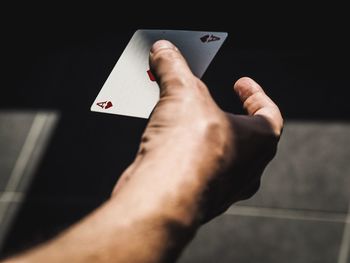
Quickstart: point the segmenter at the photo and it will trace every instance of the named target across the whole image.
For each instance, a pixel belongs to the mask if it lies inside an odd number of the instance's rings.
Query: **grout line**
[[[226,212],[225,214],[232,215],[240,215],[258,217],[264,217],[285,219],[302,220],[320,221],[329,222],[336,222],[343,223],[347,221],[347,215],[344,213],[327,212],[313,211],[297,210],[289,209],[267,208],[259,207],[237,206],[231,206]]]
[[[24,194],[20,192],[2,192],[0,196],[0,203],[14,202],[19,203],[23,200],[24,196]]]
[[[344,225],[344,228],[342,240],[339,251],[338,262],[339,263],[348,263],[348,261],[350,250],[349,251],[350,247],[350,203],[347,217],[346,221]]]
[[[3,224],[7,219],[5,221],[5,216],[7,213],[9,206],[10,202],[15,202],[20,203],[25,194],[16,192],[17,189],[22,179],[34,151],[37,143],[39,139],[43,128],[52,115],[44,112],[38,112],[35,116],[31,126],[21,150],[19,154],[13,169],[6,185],[5,189],[0,194],[0,226],[4,227]],[[1,248],[2,240],[4,235],[3,231],[0,231],[0,246]]]
[[[33,152],[42,129],[44,126],[48,118],[48,114],[44,113],[37,113],[34,119],[31,127],[29,131],[26,139],[23,145],[20,153],[18,157],[6,186],[4,192],[11,192],[16,191],[32,153]]]

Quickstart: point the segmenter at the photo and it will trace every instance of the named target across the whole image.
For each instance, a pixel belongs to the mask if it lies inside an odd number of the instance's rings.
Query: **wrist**
[[[158,251],[155,255],[159,254],[167,256],[166,258],[154,259],[149,262],[173,262],[173,259],[177,257],[181,251],[191,240],[194,236],[199,226],[190,218],[188,213],[182,214],[176,209],[172,209],[168,206],[164,207],[152,205],[146,208],[137,207],[133,207],[124,212],[127,209],[119,208],[124,204],[121,204],[122,200],[117,200],[120,198],[114,197],[109,202],[113,203],[116,219],[115,235],[120,237],[125,235],[129,237],[132,236],[136,238],[135,243],[140,243],[141,248],[137,250],[137,254],[140,256],[141,260],[140,262],[144,262],[142,259],[148,257],[142,254],[151,251]],[[120,214],[123,219],[122,220],[118,219]],[[141,241],[147,239],[147,242]]]

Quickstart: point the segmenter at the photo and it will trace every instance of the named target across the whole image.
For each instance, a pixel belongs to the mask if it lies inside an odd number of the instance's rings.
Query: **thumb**
[[[267,96],[263,90],[260,85],[253,80],[247,77],[243,77],[238,80],[234,85],[234,89],[237,94],[240,98],[243,103],[243,106],[249,115],[260,115],[266,118],[272,127],[276,135],[280,135],[282,131],[283,125],[283,119],[280,111],[277,105]]]
[[[161,96],[167,95],[171,95],[179,89],[186,89],[192,86],[187,84],[189,84],[195,80],[195,78],[188,65],[185,59],[180,52],[171,42],[164,40],[159,40],[153,44],[152,48],[151,48],[149,60],[151,69],[155,75],[161,90]]]

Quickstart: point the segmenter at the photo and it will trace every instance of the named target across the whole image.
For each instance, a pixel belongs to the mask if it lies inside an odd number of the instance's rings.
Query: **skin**
[[[251,197],[258,190],[263,170],[275,154],[283,125],[281,113],[276,105],[256,82],[246,77],[239,79],[234,86],[234,90],[240,98],[248,115],[236,115],[222,111],[213,100],[205,84],[193,75],[178,49],[169,42],[163,40],[155,43],[150,51],[150,66],[156,77],[161,91],[160,99],[151,116],[148,124],[141,139],[139,150],[133,162],[120,177],[109,200],[85,218],[68,229],[55,238],[39,246],[8,259],[3,262],[127,262],[131,263],[158,262],[174,262],[202,224],[221,214],[235,202]]]

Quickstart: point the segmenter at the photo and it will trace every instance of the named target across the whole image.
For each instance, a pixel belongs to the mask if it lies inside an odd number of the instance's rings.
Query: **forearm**
[[[109,201],[83,220],[70,228],[58,237],[45,244],[7,261],[10,262],[126,262],[130,263],[159,262],[173,262],[198,229],[199,224],[211,219],[220,214],[233,203],[246,198],[257,190],[263,169],[273,156],[283,125],[283,120],[277,107],[266,95],[258,84],[248,78],[243,78],[236,82],[234,88],[250,115],[264,116],[266,120],[261,123],[260,118],[244,118],[228,115],[216,105],[204,83],[194,77],[185,60],[175,46],[165,41],[159,41],[152,47],[150,55],[150,66],[157,76],[161,97],[154,110],[144,133],[137,157],[133,163],[124,173],[118,182]]]
[[[175,220],[156,213],[131,218],[127,215],[129,211],[134,209],[131,207],[121,209],[120,205],[114,200],[110,200],[92,214],[82,221],[72,227],[53,240],[26,253],[5,262],[112,262],[128,262],[132,263],[155,262],[172,262],[191,238],[196,230],[191,226],[185,226]]]
[[[131,263],[156,262],[173,262],[186,244],[190,241],[197,228],[191,204],[183,202],[177,199],[178,195],[167,190],[157,192],[152,187],[161,188],[163,180],[157,180],[166,169],[167,162],[148,162],[143,161],[132,174],[132,179],[122,189],[103,205],[83,220],[79,222],[51,241],[5,262],[127,262]],[[154,186],[150,187],[143,178],[153,177]],[[163,179],[169,177],[163,174]],[[159,181],[156,185],[154,179]]]

